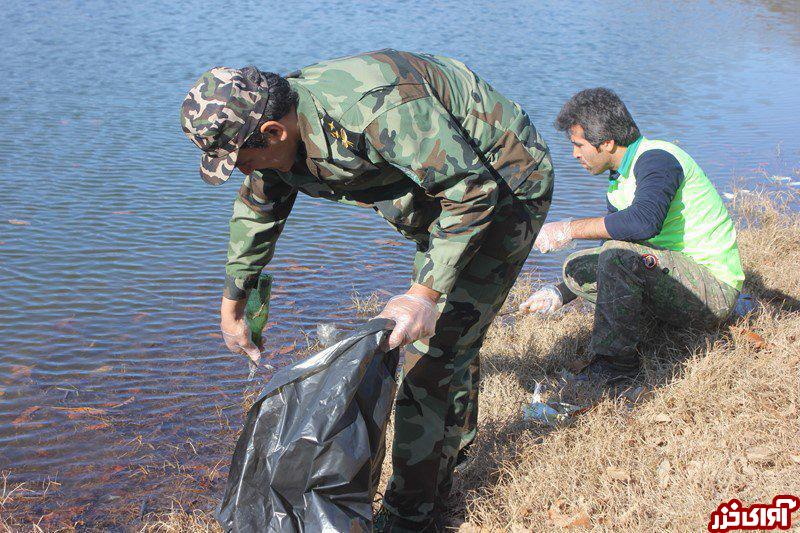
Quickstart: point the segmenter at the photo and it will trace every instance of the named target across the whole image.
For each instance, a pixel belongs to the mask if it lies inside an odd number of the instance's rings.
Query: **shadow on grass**
[[[800,300],[797,299],[775,288],[766,285],[762,276],[758,272],[750,271],[746,271],[746,277],[745,290],[756,296],[761,305],[770,305],[779,310],[791,312],[795,312],[800,311]]]
[[[695,356],[704,357],[717,341],[732,342],[730,327],[735,321],[730,321],[710,329],[678,328],[653,319],[646,322],[640,351],[643,371],[635,381],[617,389],[610,389],[593,380],[580,380],[568,369],[570,356],[576,359],[588,358],[588,347],[591,331],[590,327],[559,337],[546,353],[530,353],[531,365],[521,365],[520,358],[513,355],[492,354],[490,364],[483,364],[482,371],[484,378],[499,373],[513,375],[523,389],[532,395],[537,382],[549,384],[549,390],[558,392],[552,399],[580,406],[593,406],[609,398],[623,402],[631,409],[648,400],[654,392],[683,375],[685,361]],[[480,474],[471,473],[468,466],[457,480],[457,486],[448,503],[450,526],[457,526],[463,523],[465,510],[469,501],[500,482],[504,464],[519,462],[519,456],[538,452],[530,447],[531,439],[519,437],[534,435],[533,443],[541,443],[551,433],[578,422],[579,416],[558,426],[546,426],[522,419],[521,405],[516,416],[484,423],[479,430],[479,440],[472,451],[475,462],[480,464]],[[751,289],[755,295],[779,294],[762,286]],[[783,302],[793,305],[796,300],[783,294]],[[591,312],[587,305],[583,312]]]

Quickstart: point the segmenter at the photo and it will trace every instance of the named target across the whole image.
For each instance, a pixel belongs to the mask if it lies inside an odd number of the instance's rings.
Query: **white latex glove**
[[[258,347],[252,342],[250,329],[242,318],[237,325],[238,329],[238,333],[234,332],[228,332],[221,328],[224,341],[228,349],[233,353],[247,355],[254,363],[258,363],[261,357],[261,353]]]
[[[519,306],[519,311],[523,313],[531,313],[535,312],[545,314],[549,314],[554,312],[563,307],[563,298],[559,290],[553,285],[547,285],[534,293]]]
[[[542,253],[546,253],[559,250],[569,245],[573,240],[571,228],[571,219],[549,223],[543,225],[535,241],[534,246]]]
[[[434,334],[437,317],[436,305],[429,300],[420,296],[405,294],[392,297],[378,317],[392,320],[396,323],[388,342],[390,349],[409,344],[417,340],[430,337]]]

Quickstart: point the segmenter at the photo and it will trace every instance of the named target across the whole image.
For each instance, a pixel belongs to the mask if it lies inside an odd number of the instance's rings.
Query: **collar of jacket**
[[[294,79],[288,79],[291,86],[298,94],[299,100],[297,106],[298,123],[301,139],[305,146],[307,157],[309,161],[309,168],[313,168],[310,160],[319,159],[328,159],[330,156],[330,149],[321,124],[321,116],[316,101],[311,93]]]
[[[627,147],[626,148],[626,152],[623,157],[618,170],[619,175],[627,177],[630,173],[631,165],[639,146],[644,138],[640,135],[636,140]]]

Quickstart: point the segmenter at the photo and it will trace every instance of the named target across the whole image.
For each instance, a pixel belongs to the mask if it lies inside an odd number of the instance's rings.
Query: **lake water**
[[[562,103],[576,90],[604,84],[620,92],[646,136],[677,141],[694,156],[722,191],[730,190],[732,177],[754,182],[776,174],[799,178],[800,3],[771,1],[629,2],[505,2],[482,6],[461,2],[418,2],[325,3],[322,7],[282,2],[243,2],[228,10],[198,2],[8,1],[0,16],[0,46],[4,80],[0,97],[0,469],[18,482],[52,478],[61,484],[51,508],[70,503],[104,513],[118,504],[168,492],[176,463],[199,471],[229,456],[219,425],[238,426],[247,365],[225,351],[217,329],[230,208],[242,175],[215,189],[198,178],[199,153],[180,131],[179,104],[200,73],[215,65],[251,65],[283,73],[319,60],[387,47],[456,56],[527,110],[552,149],[556,170],[556,196],[550,218],[602,214],[605,176],[590,177],[570,157],[570,146],[551,124]],[[269,268],[276,278],[267,349],[290,356],[295,340],[300,348],[318,323],[354,324],[351,293],[388,295],[407,288],[413,252],[373,211],[299,198]],[[543,256],[533,252],[526,268],[553,277],[564,255]]]

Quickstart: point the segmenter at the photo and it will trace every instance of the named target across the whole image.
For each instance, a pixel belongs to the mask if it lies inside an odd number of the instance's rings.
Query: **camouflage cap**
[[[235,167],[238,150],[255,129],[269,99],[269,88],[264,76],[254,67],[239,69],[216,67],[204,73],[187,95],[181,107],[182,130],[204,153],[201,158],[200,173],[204,181],[217,186],[227,180]]]

